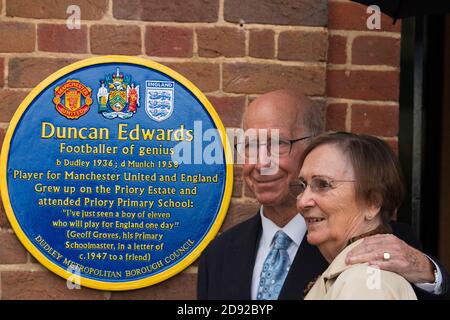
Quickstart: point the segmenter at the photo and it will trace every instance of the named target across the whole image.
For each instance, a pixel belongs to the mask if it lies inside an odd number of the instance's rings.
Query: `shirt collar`
[[[305,222],[303,218],[300,214],[295,215],[288,224],[281,228],[268,218],[264,216],[263,209],[262,205],[260,209],[260,213],[262,224],[262,235],[261,240],[263,245],[270,246],[275,234],[279,230],[281,230],[287,234],[297,246],[301,246],[300,245],[306,233],[306,226]]]

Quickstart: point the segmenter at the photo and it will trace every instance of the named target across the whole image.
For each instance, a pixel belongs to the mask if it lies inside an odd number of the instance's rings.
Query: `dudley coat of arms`
[[[120,71],[118,67],[115,74],[105,76],[105,79],[100,81],[100,87],[97,93],[98,108],[98,112],[108,119],[113,119],[117,117],[124,119],[132,117],[140,105],[139,85],[131,81],[131,76],[124,76]]]

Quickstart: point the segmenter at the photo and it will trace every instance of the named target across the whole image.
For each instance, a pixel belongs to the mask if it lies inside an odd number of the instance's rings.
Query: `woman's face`
[[[348,240],[363,233],[364,223],[364,217],[361,206],[357,204],[355,192],[354,171],[351,163],[347,156],[341,152],[339,148],[334,145],[329,144],[319,146],[309,153],[305,159],[300,172],[299,178],[307,184],[307,188],[297,199],[297,208],[304,218],[308,229],[307,239],[309,243],[318,247],[327,260],[332,260],[345,246]]]

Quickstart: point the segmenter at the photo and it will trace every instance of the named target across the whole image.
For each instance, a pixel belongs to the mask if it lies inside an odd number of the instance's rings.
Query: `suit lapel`
[[[225,299],[229,298],[247,300],[251,300],[251,288],[254,265],[258,246],[262,230],[260,214],[258,213],[250,219],[246,228],[242,230],[230,245],[230,250],[223,253],[227,255],[225,261],[231,261],[233,265],[224,272],[224,288],[227,293]],[[305,236],[298,250],[286,279],[279,297],[280,300],[296,300],[303,299],[303,292],[309,282],[313,280],[324,271],[328,268],[328,263],[322,256],[318,249],[308,243]]]
[[[257,248],[262,228],[260,216],[259,213],[249,220],[248,229],[241,233],[239,237],[234,239],[227,261],[233,261],[233,267],[228,269],[230,282],[224,284],[233,291],[230,296],[237,297],[234,299],[242,299],[247,300],[251,299],[251,287],[254,264],[256,257]]]
[[[328,267],[328,263],[323,257],[317,247],[310,245],[307,241],[305,235],[298,250],[285,281],[279,297],[280,300],[296,300],[303,299],[304,291],[310,281],[312,281]]]

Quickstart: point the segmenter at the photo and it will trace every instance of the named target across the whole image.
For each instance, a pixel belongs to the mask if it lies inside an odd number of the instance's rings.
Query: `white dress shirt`
[[[262,232],[257,251],[255,263],[252,276],[251,295],[251,300],[256,300],[260,280],[260,276],[264,262],[271,249],[273,244],[272,241],[276,232],[281,229],[283,231],[293,240],[287,250],[292,264],[301,243],[304,239],[307,230],[305,222],[302,216],[298,214],[286,225],[282,229],[263,215],[263,206],[261,206],[260,211],[262,226]],[[436,263],[429,257],[428,258],[432,261],[436,268],[437,272],[435,283],[418,283],[414,285],[429,293],[436,294],[440,294],[442,283],[442,274]]]
[[[441,271],[439,267],[434,261],[433,259],[426,255],[429,260],[433,263],[437,272],[436,273],[436,278],[434,283],[415,283],[414,285],[423,290],[429,293],[435,294],[437,295],[441,293],[442,291],[442,282],[443,280]]]

